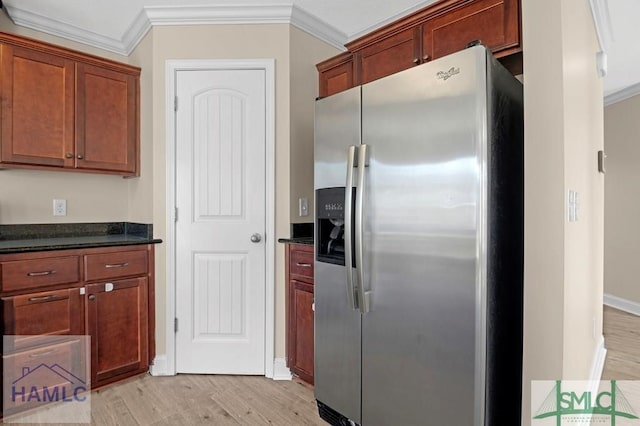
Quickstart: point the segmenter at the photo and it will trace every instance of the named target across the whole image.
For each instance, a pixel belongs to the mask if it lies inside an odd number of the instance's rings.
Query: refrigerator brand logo
[[[449,79],[451,77],[455,75],[460,73],[460,69],[455,67],[451,67],[448,71],[439,71],[437,74],[437,78],[445,81]]]
[[[542,426],[546,424],[559,426],[572,424],[583,424],[616,425],[616,418],[627,419],[625,424],[640,424],[639,420],[634,411],[634,407],[638,402],[631,403],[626,397],[622,389],[630,395],[637,396],[640,389],[640,381],[571,381],[532,381],[532,407],[534,424]],[[535,402],[536,398],[544,400]],[[534,407],[538,407],[536,412]]]

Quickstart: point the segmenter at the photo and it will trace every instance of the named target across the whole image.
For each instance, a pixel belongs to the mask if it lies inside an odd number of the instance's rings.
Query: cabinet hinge
[[[174,111],[177,111],[178,109],[178,98],[179,97],[175,96],[174,101]]]
[[[177,334],[178,328],[178,318],[174,318],[174,332],[176,332]]]
[[[174,222],[177,222],[178,220],[178,208],[176,207],[174,207]]]

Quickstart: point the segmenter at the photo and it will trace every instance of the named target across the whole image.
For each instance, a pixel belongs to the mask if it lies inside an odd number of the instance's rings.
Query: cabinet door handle
[[[77,156],[77,160],[78,159],[82,160],[83,159],[83,155],[82,154],[78,154]]]
[[[420,63],[420,59],[418,58],[414,58],[412,62],[415,64],[419,64]]]
[[[32,354],[29,355],[29,358],[38,358],[42,357],[56,353],[56,351],[55,349],[51,349],[46,351]]]
[[[92,301],[96,299],[96,296],[92,294],[88,296],[88,298],[91,302]]]
[[[312,265],[309,263],[301,263],[297,262],[296,265],[296,266],[304,268],[311,268]]]
[[[58,298],[58,296],[56,295],[46,295],[48,296],[31,297],[27,300],[30,302],[35,302],[48,301],[53,300]]]
[[[65,156],[65,158],[70,159],[74,157],[75,156],[71,153],[67,153]]]
[[[27,276],[31,277],[44,276],[55,274],[57,272],[54,270],[51,270],[47,271],[31,272],[27,273]]]
[[[425,55],[423,57],[423,62],[425,62],[429,60],[430,58],[430,56],[429,55],[425,53]]]
[[[126,267],[129,265],[128,262],[123,262],[125,263],[113,264],[105,264],[105,268],[117,268]]]

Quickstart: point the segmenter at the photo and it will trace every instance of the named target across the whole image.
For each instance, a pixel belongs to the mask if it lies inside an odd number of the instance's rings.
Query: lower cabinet
[[[147,370],[149,365],[148,352],[148,313],[147,278],[136,278],[105,283],[91,284],[86,287],[87,296],[87,332],[91,337],[91,377],[92,387],[96,387],[136,373],[141,373]]]
[[[11,347],[2,347],[3,363],[27,372],[33,367],[20,366],[25,359],[47,365],[64,361],[69,352],[61,342],[70,342],[63,336],[91,336],[90,368],[91,389],[129,377],[146,372],[154,355],[154,317],[153,245],[130,246],[37,252],[0,255],[0,283],[2,334],[21,336],[12,340]],[[2,401],[7,408],[6,393]],[[20,408],[14,404],[12,408]]]
[[[309,383],[314,385],[314,313],[313,309],[314,297],[313,262],[313,246],[307,245],[288,244],[286,253],[287,267],[287,315],[287,365],[295,376]]]

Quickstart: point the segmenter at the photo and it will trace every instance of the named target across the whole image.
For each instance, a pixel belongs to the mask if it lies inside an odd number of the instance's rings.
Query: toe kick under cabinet
[[[126,246],[50,251],[0,255],[0,279],[2,327],[2,334],[26,336],[45,335],[91,335],[91,387],[95,388],[112,382],[146,372],[154,355],[154,285],[153,274],[154,250],[153,245]],[[20,342],[20,350],[34,350],[34,345],[29,345],[30,337],[23,337]]]

